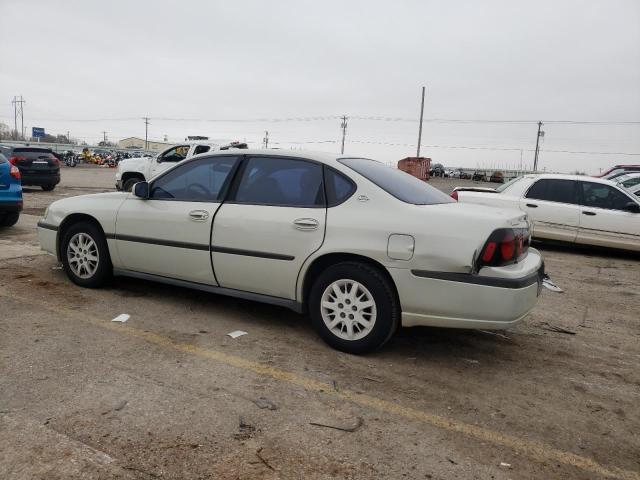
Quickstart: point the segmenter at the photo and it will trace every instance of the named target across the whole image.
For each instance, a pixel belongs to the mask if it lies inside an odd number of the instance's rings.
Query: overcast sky
[[[540,166],[549,170],[595,172],[614,163],[640,163],[640,156],[558,153],[551,150],[640,153],[640,125],[594,125],[551,123],[560,120],[619,122],[640,122],[640,4],[639,0],[417,1],[162,1],[62,1],[0,0],[0,121],[13,125],[13,95],[25,96],[25,127],[41,126],[49,133],[67,133],[94,143],[105,129],[110,140],[144,135],[143,115],[151,117],[150,138],[178,140],[193,133],[260,143],[267,129],[274,146],[290,148],[293,142],[329,142],[333,143],[295,143],[296,148],[340,151],[340,114],[349,115],[345,153],[369,156],[390,162],[415,154],[421,85],[426,85],[425,119],[546,121]],[[448,166],[519,166],[521,149],[524,166],[531,166],[537,126],[533,123],[424,122],[422,153]],[[390,117],[402,120],[384,121],[353,117]],[[266,121],[304,116],[305,121]]]

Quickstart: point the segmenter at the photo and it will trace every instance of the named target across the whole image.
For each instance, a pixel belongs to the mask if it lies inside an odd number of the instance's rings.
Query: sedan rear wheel
[[[315,327],[321,337],[330,345],[339,350],[355,354],[365,353],[378,349],[390,339],[400,323],[400,309],[393,286],[383,273],[374,267],[367,264],[355,262],[344,262],[330,267],[320,274],[312,286],[309,299],[310,316]]]

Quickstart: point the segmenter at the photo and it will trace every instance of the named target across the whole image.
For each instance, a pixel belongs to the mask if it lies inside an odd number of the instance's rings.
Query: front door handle
[[[315,219],[311,218],[298,218],[293,222],[296,229],[306,231],[316,230],[319,226],[319,222]]]
[[[581,212],[585,215],[591,216],[595,216],[596,214],[595,212],[587,211],[583,211]]]
[[[209,216],[209,212],[204,210],[194,210],[190,212],[189,213],[189,217],[194,221],[203,221],[207,220]]]
[[[532,208],[537,208],[538,206],[539,205],[527,203],[526,206]]]

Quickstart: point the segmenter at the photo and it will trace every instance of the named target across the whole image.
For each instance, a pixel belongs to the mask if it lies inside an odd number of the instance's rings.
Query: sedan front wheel
[[[73,225],[66,231],[63,238],[61,255],[64,269],[69,278],[78,285],[91,288],[102,286],[112,276],[112,267],[107,244],[104,235],[95,224],[87,222],[81,222]]]
[[[330,267],[317,278],[311,290],[309,305],[312,321],[320,336],[330,345],[339,350],[355,354],[365,353],[378,349],[388,341],[396,330],[400,321],[400,310],[393,287],[388,279],[374,267],[366,264],[354,262],[345,262]]]

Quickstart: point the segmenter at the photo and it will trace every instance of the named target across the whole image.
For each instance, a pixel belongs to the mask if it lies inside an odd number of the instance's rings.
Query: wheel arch
[[[310,291],[314,281],[321,273],[329,267],[336,264],[346,262],[356,262],[365,264],[374,268],[387,279],[392,287],[398,305],[401,312],[402,310],[400,299],[396,284],[386,268],[379,262],[367,256],[352,253],[336,252],[324,254],[314,259],[307,268],[304,273],[301,290],[301,303],[305,311],[307,308]]]
[[[106,235],[100,222],[94,217],[90,215],[82,213],[74,213],[69,215],[63,220],[58,229],[58,232],[56,240],[56,252],[58,261],[62,261],[62,240],[66,232],[71,226],[80,222],[88,222],[93,224],[98,227],[106,241]]]
[[[128,171],[130,172],[125,172],[123,173],[121,179],[123,185],[126,181],[127,181],[132,178],[139,178],[143,181],[147,181],[143,173],[135,171]]]

